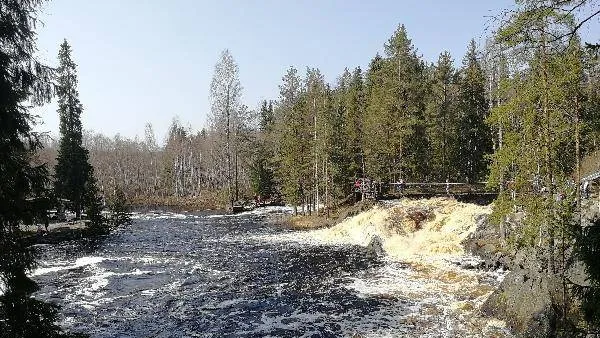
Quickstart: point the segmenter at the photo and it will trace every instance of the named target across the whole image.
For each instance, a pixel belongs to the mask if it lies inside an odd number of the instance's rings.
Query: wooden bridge
[[[466,183],[458,182],[394,182],[386,183],[373,181],[365,178],[361,178],[355,181],[354,188],[356,193],[362,194],[361,198],[374,199],[392,199],[404,197],[419,198],[425,198],[441,196],[451,196],[459,200],[488,203],[494,200],[498,195],[498,189],[491,189],[487,187],[487,182]],[[600,192],[600,171],[596,171],[581,178],[581,186],[584,196],[588,196],[589,188],[593,184],[597,185]]]

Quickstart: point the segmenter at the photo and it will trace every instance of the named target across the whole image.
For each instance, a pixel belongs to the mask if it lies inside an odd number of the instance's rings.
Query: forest
[[[499,70],[498,61],[482,60],[474,40],[470,43],[459,67],[455,67],[453,57],[447,52],[441,52],[437,64],[426,64],[413,45],[405,28],[401,24],[385,46],[385,56],[376,55],[365,72],[359,67],[344,70],[335,84],[328,84],[318,68],[307,68],[303,77],[295,67],[290,67],[282,77],[279,98],[263,102],[255,111],[240,103],[242,90],[233,56],[226,50],[216,66],[211,88],[212,107],[209,126],[199,131],[193,131],[174,118],[162,146],[158,143],[151,124],[146,124],[144,139],[128,139],[118,136],[111,138],[101,134],[84,133],[84,141],[98,180],[106,190],[119,186],[134,200],[142,204],[160,197],[163,202],[173,199],[217,198],[221,204],[242,199],[252,199],[254,195],[283,197],[287,203],[334,206],[351,195],[354,179],[366,177],[384,182],[407,181],[442,181],[471,182],[486,180],[490,155],[499,141],[486,121],[489,111],[489,102],[498,92],[499,83],[493,78]],[[40,155],[42,163],[53,163],[58,145],[56,141],[48,140]]]
[[[216,64],[210,92],[211,108],[208,125],[201,130],[193,130],[175,117],[163,141],[155,135],[151,124],[146,124],[144,137],[132,139],[84,131],[82,137],[101,190],[110,192],[119,186],[137,205],[194,204],[199,208],[223,207],[239,200],[250,200],[257,196],[279,198],[287,203],[317,205],[333,208],[349,200],[355,179],[364,177],[382,182],[486,182],[494,189],[528,190],[528,181],[541,179],[546,187],[568,178],[578,181],[580,162],[591,163],[598,146],[599,68],[596,48],[586,48],[579,38],[572,19],[558,10],[540,18],[532,14],[529,3],[479,48],[474,40],[465,47],[465,55],[455,57],[442,50],[436,63],[428,63],[420,56],[405,27],[400,24],[384,46],[384,55],[375,54],[366,70],[347,67],[334,83],[327,83],[318,68],[287,69],[281,79],[279,96],[252,109],[241,103],[242,87],[234,57],[226,49]],[[39,154],[40,161],[54,168],[59,142],[48,138]],[[586,171],[598,169],[588,164]]]
[[[35,265],[34,253],[23,244],[19,225],[44,217],[49,201],[66,200],[78,219],[83,212],[99,234],[123,222],[116,213],[107,220],[102,212],[106,201],[118,211],[126,200],[136,206],[177,206],[194,209],[229,208],[240,201],[258,199],[305,206],[317,213],[354,202],[353,183],[361,177],[381,182],[484,182],[498,193],[491,221],[501,225],[512,212],[526,213],[521,230],[510,239],[509,245],[546,247],[548,272],[564,275],[568,263],[564,255],[578,253],[592,278],[591,285],[574,287],[588,323],[600,325],[600,275],[593,261],[600,232],[594,227],[581,228],[575,222],[581,209],[581,177],[598,170],[600,139],[600,47],[580,37],[579,30],[600,13],[595,9],[581,17],[573,15],[577,9],[596,4],[595,0],[561,1],[518,1],[516,6],[496,18],[496,27],[481,46],[473,39],[459,56],[441,50],[437,62],[425,62],[406,27],[400,23],[383,47],[384,54],[375,53],[365,69],[349,66],[330,84],[317,67],[289,68],[282,73],[278,96],[251,109],[242,103],[243,90],[234,56],[226,49],[216,63],[210,89],[211,108],[207,127],[194,131],[175,117],[164,140],[156,136],[152,124],[146,124],[144,139],[105,135],[85,130],[80,118],[85,104],[79,101],[76,60],[71,59],[72,48],[66,40],[61,45],[56,70],[35,59],[35,14],[42,0],[0,0],[0,38],[0,181],[0,272],[5,289],[0,298],[0,332],[15,332],[10,337],[32,337],[51,331],[53,337],[64,335],[54,324],[56,309],[30,297],[36,286],[24,273]],[[41,105],[56,96],[60,121],[60,139],[34,134],[28,104]],[[570,312],[563,310],[562,322],[566,327]]]

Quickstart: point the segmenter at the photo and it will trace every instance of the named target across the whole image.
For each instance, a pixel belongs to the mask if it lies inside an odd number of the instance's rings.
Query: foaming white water
[[[260,207],[248,212],[250,214],[259,214],[257,215],[276,213],[285,213],[289,214],[293,212],[293,207],[289,206],[268,206],[264,207]]]
[[[352,217],[347,218],[340,223],[332,227],[318,230],[295,232],[266,236],[258,236],[253,239],[279,242],[286,241],[316,244],[341,245],[355,245],[366,246],[375,238],[380,239],[384,249],[390,259],[405,262],[428,262],[434,264],[464,258],[465,252],[461,242],[476,230],[478,224],[486,219],[491,212],[491,207],[459,202],[449,198],[431,198],[433,199],[413,200],[405,199],[383,203]],[[414,221],[415,217],[425,217],[419,222]]]
[[[471,336],[475,332],[484,332],[493,333],[493,337],[510,337],[503,322],[496,320],[482,317],[477,310],[482,305],[504,275],[502,271],[490,272],[475,270],[467,270],[454,266],[448,266],[441,268],[426,264],[412,264],[406,266],[394,261],[388,261],[385,265],[365,272],[359,276],[351,278],[346,287],[364,298],[403,299],[410,300],[411,305],[409,314],[402,315],[404,320],[421,328],[418,335],[413,336],[424,337],[436,336],[443,331],[448,337],[461,336]],[[481,335],[486,338],[491,335]]]
[[[79,279],[78,283],[69,287],[69,293],[64,297],[68,304],[82,307],[88,310],[92,310],[96,307],[105,304],[110,303],[120,298],[124,298],[134,296],[133,294],[116,297],[106,297],[106,292],[109,287],[111,278],[126,276],[139,276],[143,275],[164,273],[164,271],[158,271],[142,270],[136,267],[130,271],[120,272],[116,272],[108,270],[99,263],[107,261],[136,261],[137,259],[129,257],[123,257],[109,258],[93,256],[79,257],[75,262],[70,263],[60,262],[55,266],[39,268],[33,271],[29,276],[33,277],[54,272],[58,272],[80,268],[85,268],[84,273],[88,276]],[[149,257],[145,257],[142,260],[152,261]]]
[[[465,252],[460,242],[477,229],[477,224],[491,213],[491,207],[458,202],[454,199],[444,198],[432,198],[434,199],[412,200],[404,199],[396,202],[374,207],[370,210],[350,218],[331,228],[314,231],[308,235],[326,243],[337,244],[356,244],[366,246],[376,236],[382,240],[383,248],[391,258],[407,262],[434,261],[451,257],[461,257]],[[415,219],[419,217],[424,219],[418,223]]]
[[[176,219],[180,220],[189,219],[193,219],[228,218],[232,217],[237,218],[244,217],[250,215],[287,214],[291,214],[294,209],[290,206],[267,206],[253,209],[253,210],[232,214],[225,213],[221,214],[202,215],[183,213],[177,213],[165,211],[131,212],[131,218],[135,220],[148,220],[171,219]]]
[[[159,211],[151,211],[142,213],[138,212],[133,212],[130,217],[135,220],[140,220],[163,219],[185,219],[190,217],[193,215],[179,213]]]
[[[293,213],[293,207],[289,206],[267,206],[265,207],[259,207],[252,210],[242,212],[233,214],[216,214],[214,215],[200,216],[206,218],[216,218],[237,217],[242,217],[250,215],[258,215],[281,214],[289,214]]]
[[[63,270],[68,270],[90,265],[96,264],[106,259],[102,257],[89,256],[91,257],[83,257],[79,258],[72,264],[63,264],[55,266],[49,267],[37,268],[29,275],[33,277],[35,276]]]
[[[135,294],[128,294],[117,297],[106,297],[107,289],[110,288],[110,279],[122,276],[137,276],[149,274],[155,274],[156,272],[136,268],[128,272],[117,272],[109,271],[102,267],[95,265],[86,267],[91,275],[81,279],[79,283],[66,297],[66,301],[71,304],[81,306],[89,310],[91,310],[98,306],[109,303],[121,298],[126,298],[135,296]]]
[[[408,336],[421,337],[455,337],[459,336],[480,337],[511,337],[504,323],[498,320],[482,317],[478,310],[504,277],[505,271],[490,272],[464,269],[459,265],[477,266],[478,258],[466,254],[461,242],[477,229],[477,225],[485,220],[491,211],[491,207],[458,202],[448,198],[434,198],[425,200],[402,200],[383,203],[357,215],[349,218],[330,228],[274,235],[263,239],[275,241],[288,241],[321,245],[354,245],[367,246],[374,238],[378,238],[386,255],[386,261],[384,265],[350,278],[346,287],[364,298],[405,299],[411,303],[409,315],[402,315],[402,321],[413,326]],[[380,337],[397,336],[397,332],[371,331],[360,336],[369,337]]]

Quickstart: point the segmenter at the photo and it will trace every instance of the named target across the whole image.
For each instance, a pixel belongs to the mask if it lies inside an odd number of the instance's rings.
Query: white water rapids
[[[437,337],[511,337],[503,322],[481,316],[478,309],[504,276],[504,272],[461,268],[456,262],[476,262],[477,258],[466,255],[460,243],[490,211],[489,207],[461,203],[448,199],[432,199],[421,201],[404,200],[384,204],[350,218],[331,228],[311,231],[288,231],[273,224],[289,216],[290,208],[266,208],[235,215],[214,215],[178,214],[161,212],[137,214],[133,225],[116,231],[100,243],[73,242],[38,247],[43,257],[41,266],[31,274],[42,287],[37,297],[58,303],[61,307],[61,325],[69,329],[89,333],[93,337]],[[375,256],[365,248],[375,236],[379,238],[386,256]],[[418,225],[408,216],[416,210],[426,211],[427,218]]]

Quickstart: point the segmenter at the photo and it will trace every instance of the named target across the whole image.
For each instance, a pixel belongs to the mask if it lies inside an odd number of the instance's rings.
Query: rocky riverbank
[[[561,273],[548,273],[548,252],[538,247],[524,247],[517,249],[507,244],[506,237],[519,226],[522,216],[516,213],[501,226],[493,225],[488,222],[481,222],[476,231],[469,236],[463,243],[467,251],[482,258],[484,267],[490,269],[504,269],[510,271],[499,286],[488,298],[480,310],[486,315],[504,320],[518,337],[537,338],[554,337],[566,289],[562,282]],[[586,201],[583,206],[582,223],[591,222],[600,216],[598,202]],[[570,268],[565,272],[569,280],[581,285],[585,283],[586,276],[581,264],[572,264]]]
[[[562,287],[558,277],[547,274],[547,268],[540,257],[545,253],[537,252],[531,248],[518,250],[508,250],[499,234],[499,230],[492,226],[488,222],[484,222],[464,243],[468,251],[484,260],[484,267],[490,269],[506,269],[510,271],[498,287],[483,304],[481,310],[484,314],[504,320],[514,333],[520,337],[550,337],[556,326],[556,313],[555,309]]]

